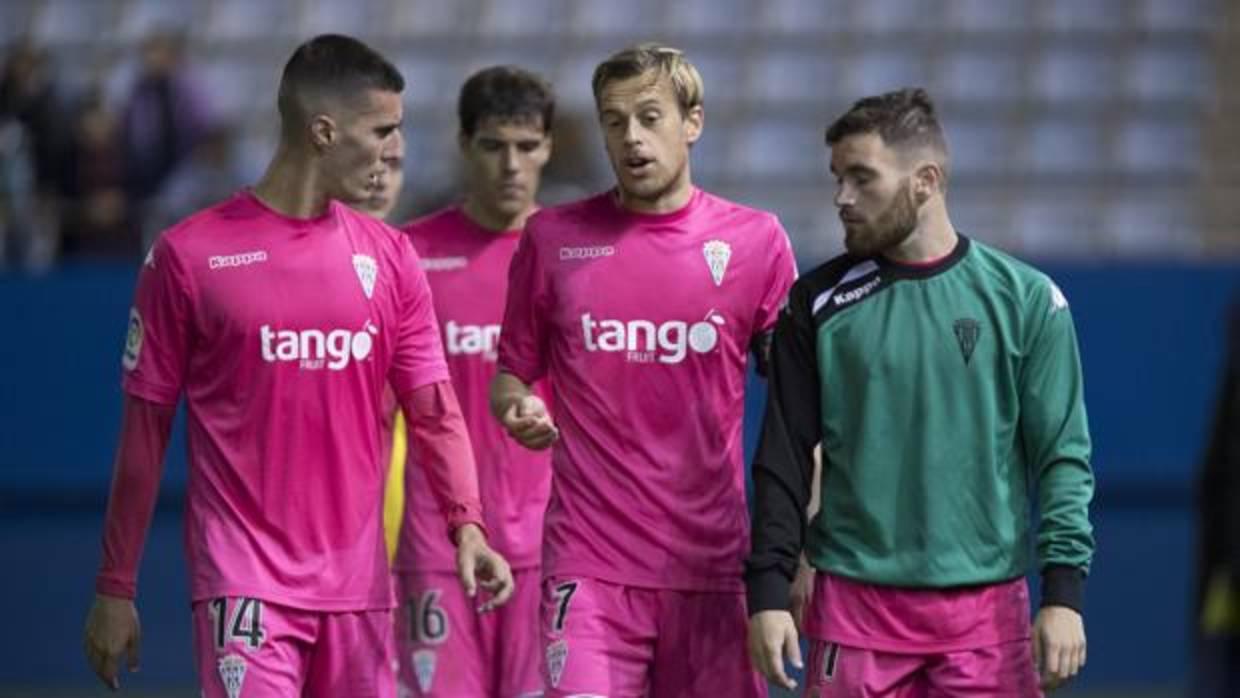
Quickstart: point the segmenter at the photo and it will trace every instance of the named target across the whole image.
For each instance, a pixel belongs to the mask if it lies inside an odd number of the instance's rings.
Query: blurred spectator
[[[62,171],[64,200],[62,204],[62,252],[64,256],[107,256],[137,259],[141,250],[141,235],[133,221],[133,212],[125,193],[126,168],[117,119],[98,94],[90,94],[84,101],[74,121],[71,141]]]
[[[1197,651],[1194,695],[1200,698],[1231,698],[1240,695],[1240,297],[1232,306],[1228,326],[1228,339],[1221,385],[1211,436],[1200,477],[1200,517],[1199,521],[1200,553],[1198,576]]]
[[[233,128],[221,125],[208,128],[199,143],[190,154],[171,174],[147,207],[142,246],[145,250],[162,231],[191,213],[208,207],[223,200],[240,188],[249,184],[249,180],[237,161],[234,150],[235,144]]]
[[[33,209],[33,176],[29,140],[21,124],[9,114],[0,113],[0,267],[23,260],[32,229]]]
[[[9,196],[5,214],[4,235],[7,242],[2,258],[27,268],[44,268],[52,262],[57,249],[58,211],[60,171],[66,143],[63,101],[57,89],[52,63],[45,50],[25,39],[14,43],[5,58],[0,77],[0,129],[3,133],[0,158],[5,196]]]
[[[127,171],[127,191],[132,201],[143,202],[158,192],[166,179],[203,137],[210,121],[204,96],[185,59],[185,41],[182,35],[170,32],[154,34],[144,41],[141,49],[139,73],[123,113],[123,138]]]
[[[594,194],[611,186],[611,172],[607,169],[603,145],[598,137],[594,113],[569,112],[557,116],[552,132],[554,146],[551,157],[543,172],[539,200],[542,205],[556,205]]]

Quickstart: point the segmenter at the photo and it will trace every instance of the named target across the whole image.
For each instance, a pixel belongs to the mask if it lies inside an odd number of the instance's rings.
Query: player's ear
[[[913,178],[913,197],[919,207],[936,194],[942,191],[944,173],[940,165],[932,161],[923,161],[916,168]]]
[[[538,149],[539,167],[544,166],[549,160],[553,152],[553,139],[550,132],[545,132],[542,143]]]
[[[317,148],[321,150],[332,147],[339,137],[337,125],[332,117],[326,114],[317,114],[312,117],[309,125],[312,143]]]
[[[697,105],[686,111],[684,117],[684,131],[687,143],[692,146],[701,137],[704,126],[705,115],[703,105]]]
[[[463,130],[459,130],[457,136],[457,141],[458,147],[463,154],[468,151],[471,139]]]

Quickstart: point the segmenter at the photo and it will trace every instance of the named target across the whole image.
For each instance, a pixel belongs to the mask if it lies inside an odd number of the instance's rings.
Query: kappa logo
[[[559,258],[562,261],[579,260],[586,260],[612,256],[616,253],[614,246],[607,245],[603,246],[559,247]]]
[[[549,681],[553,687],[558,687],[561,680],[566,664],[568,649],[567,643],[562,639],[554,642],[547,646],[546,651],[546,665]]]
[[[353,266],[367,298],[372,298],[375,283],[377,276],[377,264],[374,258],[363,254],[354,254],[352,257]]]
[[[977,320],[970,318],[960,318],[954,322],[953,327],[965,364],[968,365],[981,334],[981,325]]]
[[[862,285],[854,289],[834,295],[832,299],[833,304],[837,307],[842,305],[860,300],[870,294],[881,282],[881,277],[876,277]]]
[[[268,260],[268,256],[266,250],[257,250],[230,255],[222,255],[212,256],[208,258],[208,265],[211,270],[245,266],[264,262]]]
[[[463,256],[453,256],[451,257],[425,258],[420,258],[420,264],[423,270],[428,271],[447,271],[464,268],[468,266],[468,259]]]
[[[436,670],[437,656],[435,650],[427,649],[421,649],[412,653],[412,660],[418,685],[423,694],[429,693],[432,687]]]
[[[703,247],[703,252],[714,282],[717,287],[722,285],[731,254],[731,248],[729,244],[720,240],[712,240],[705,243]]]
[[[229,698],[239,698],[243,684],[247,668],[244,658],[235,654],[229,654],[220,658],[218,662],[218,672]]]
[[[1068,302],[1066,297],[1058,286],[1054,283],[1048,280],[1047,282],[1049,286],[1051,294],[1051,313],[1056,312],[1064,309],[1068,307]]]

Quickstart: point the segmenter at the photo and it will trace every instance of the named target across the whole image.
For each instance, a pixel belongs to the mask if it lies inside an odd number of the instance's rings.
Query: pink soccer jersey
[[[508,279],[508,269],[519,239],[519,231],[496,233],[478,226],[457,207],[451,207],[415,221],[406,227],[431,287],[446,358],[474,449],[489,541],[516,569],[540,565],[543,516],[549,495],[551,475],[549,452],[529,452],[508,436],[489,411],[489,384],[497,373],[496,359]],[[405,524],[395,568],[408,571],[454,571],[455,551],[443,534],[440,516],[421,469],[412,466],[409,470]]]
[[[544,575],[593,577],[624,585],[708,591],[742,589],[741,572],[749,535],[742,458],[742,425],[747,348],[772,327],[797,272],[787,237],[775,216],[695,190],[688,204],[675,213],[652,215],[625,211],[611,192],[538,213],[530,220],[512,264],[499,366],[528,383],[548,374],[556,392],[553,415],[562,433],[553,451],[554,477],[544,536]]]
[[[392,602],[380,517],[384,464],[379,464],[379,410],[384,383],[391,382],[399,396],[448,378],[427,286],[413,247],[401,233],[335,202],[317,219],[291,219],[269,209],[247,191],[168,230],[154,247],[140,275],[124,359],[124,389],[131,395],[160,404],[174,404],[183,392],[188,406],[189,479],[185,537],[193,600],[220,597],[254,597],[298,608],[332,611],[391,608]]]

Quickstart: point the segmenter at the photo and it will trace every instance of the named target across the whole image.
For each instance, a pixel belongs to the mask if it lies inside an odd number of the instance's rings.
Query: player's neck
[[[462,211],[473,223],[491,232],[498,233],[522,229],[530,216],[537,211],[537,205],[532,202],[517,215],[508,215],[491,207],[485,206],[478,197],[467,195],[462,203]]]
[[[885,257],[895,262],[914,265],[928,263],[945,258],[955,249],[958,242],[958,236],[947,214],[945,206],[941,203],[927,205],[919,212],[917,226],[904,242],[883,252]]]
[[[308,219],[322,215],[328,208],[330,198],[322,187],[315,166],[282,147],[273,158],[264,174],[252,189],[254,195],[265,205],[278,213],[291,218]]]
[[[636,196],[625,190],[623,186],[617,187],[619,204],[625,209],[636,213],[649,214],[665,214],[677,212],[687,206],[692,198],[694,190],[689,173],[687,163],[685,170],[670,187],[652,198],[645,198]]]

